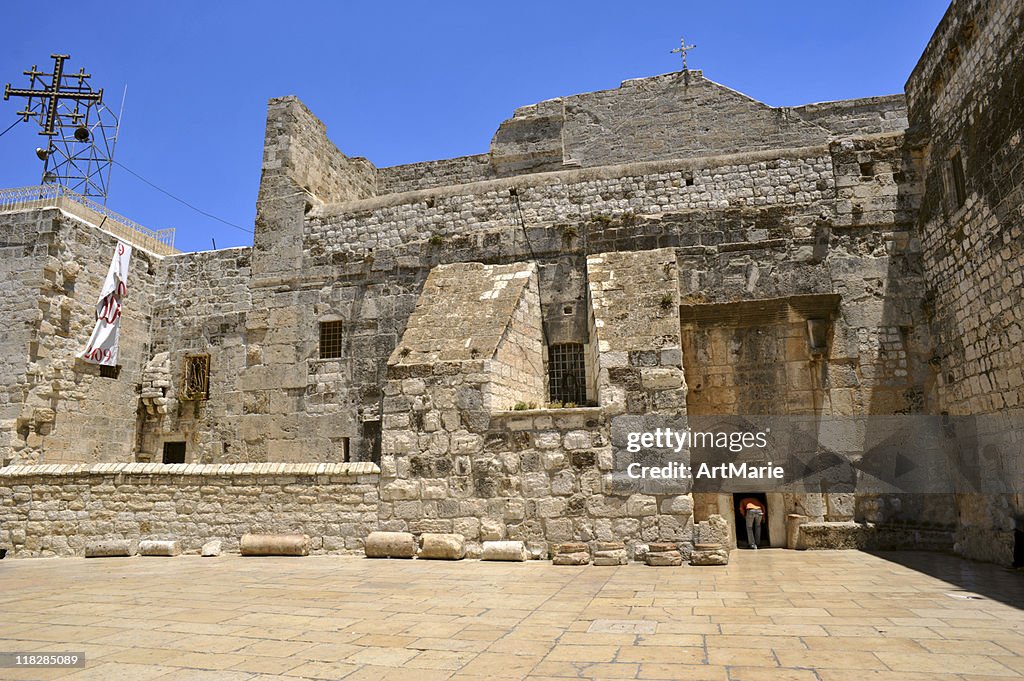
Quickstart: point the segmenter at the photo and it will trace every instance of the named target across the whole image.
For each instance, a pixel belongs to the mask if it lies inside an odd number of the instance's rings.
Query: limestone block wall
[[[0,253],[0,314],[5,321],[0,327],[0,342],[5,351],[0,353],[0,465],[5,465],[13,459],[16,445],[23,451],[28,432],[18,433],[18,420],[25,411],[23,402],[30,385],[28,361],[31,343],[35,337],[41,313],[39,309],[39,292],[43,285],[43,260],[48,257],[45,242],[36,242],[40,230],[51,232],[53,227],[42,225],[43,221],[52,222],[58,218],[54,213],[44,215],[36,211],[17,212],[0,215],[4,237]],[[44,412],[34,422],[33,429],[40,429],[51,422],[49,414]]]
[[[835,136],[857,136],[884,133],[902,132],[908,127],[905,95],[901,94],[817,103],[790,108],[789,111],[804,120],[826,128]]]
[[[1002,411],[1019,414],[1024,405],[1024,179],[1024,104],[1020,95],[1024,88],[1024,8],[1019,3],[994,0],[953,1],[906,85],[911,125],[917,130],[926,187],[918,224],[924,251],[924,262],[929,281],[929,309],[937,343],[935,363],[939,371],[940,409],[953,414],[980,414]],[[972,489],[962,489],[958,500],[959,524],[956,550],[969,557],[1009,564],[1014,558],[1014,543],[1024,542],[1024,502],[1019,495],[983,495]]]
[[[22,256],[14,262],[21,271],[10,279],[18,284],[17,297],[8,302],[16,329],[9,351],[12,365],[11,372],[0,374],[9,387],[1,458],[14,463],[40,463],[130,461],[136,439],[137,388],[148,353],[155,275],[162,258],[134,247],[129,269],[128,290],[122,313],[117,378],[102,377],[98,366],[78,360],[75,355],[84,348],[95,323],[96,303],[118,240],[114,236],[55,209],[37,209],[29,212],[3,214],[7,238],[33,253],[31,259]]]
[[[229,463],[248,460],[238,444],[240,420],[244,411],[244,398],[237,381],[251,354],[261,352],[260,344],[250,342],[245,333],[247,316],[251,311],[251,248],[235,248],[165,258],[160,272],[152,321],[151,357],[168,352],[169,386],[164,397],[173,400],[164,413],[146,413],[141,422],[137,460],[161,462],[163,442],[186,442],[186,463]],[[179,394],[186,356],[191,354],[208,354],[210,358],[210,386],[208,400],[183,400]]]
[[[518,402],[542,403],[545,383],[542,354],[543,340],[536,265],[532,263],[516,263],[508,265],[485,265],[478,263],[456,263],[432,268],[400,342],[389,360],[389,366],[449,363],[454,367],[467,360],[482,360],[486,375],[474,381],[481,386],[480,405],[490,411],[510,409]]]
[[[376,193],[375,167],[366,159],[345,157],[327,138],[325,126],[296,97],[284,97],[269,101],[260,186],[257,201],[256,227],[254,241],[254,260],[257,271],[286,275],[298,267],[301,256],[301,228],[303,217],[315,204],[350,200],[372,196]]]
[[[437,378],[423,394],[417,378],[389,382],[389,389],[403,406],[394,416],[409,415],[411,424],[424,423],[423,431],[417,434],[413,426],[397,426],[403,419],[387,420],[385,453],[381,493],[381,529],[417,532],[457,532],[466,536],[471,554],[479,550],[480,541],[506,539],[526,541],[530,548],[546,557],[550,544],[565,541],[625,541],[632,556],[643,543],[660,540],[680,542],[685,547],[692,543],[692,501],[690,495],[649,495],[611,489],[612,460],[608,417],[601,408],[519,411],[489,414],[459,407],[459,398],[474,386],[451,374]],[[407,385],[414,386],[412,396],[403,391]]]
[[[449,159],[408,164],[397,166],[377,168],[377,194],[381,195],[476,182],[495,177],[488,153]]]
[[[594,336],[597,346],[595,369],[599,404],[613,411],[623,411],[634,414],[653,413],[686,414],[686,389],[681,352],[678,286],[679,276],[674,248],[648,251],[600,254],[588,258],[587,265],[590,300],[594,322]]]
[[[179,465],[123,464],[15,466],[0,469],[0,545],[9,549],[8,557],[81,556],[87,542],[104,539],[153,539],[180,540],[184,552],[197,552],[205,541],[220,539],[226,551],[237,551],[239,538],[246,533],[304,533],[310,535],[312,553],[351,553],[361,551],[363,538],[377,527],[378,469],[373,464]]]
[[[608,219],[628,214],[653,214],[733,208],[784,206],[818,201],[831,196],[834,185],[830,153],[823,147],[803,148],[680,161],[664,161],[551,173],[398,194],[314,208],[310,213],[304,236],[306,248],[328,255],[375,252],[413,242],[434,242],[438,247],[462,236],[518,222],[520,206],[526,225],[576,224],[598,215]],[[518,203],[509,193],[515,187]]]
[[[553,170],[562,164],[589,167],[637,161],[713,155],[747,150],[817,145],[829,137],[829,131],[780,109],[775,109],[705,78],[700,70],[625,81],[617,88],[559,98],[520,108],[500,126],[491,143],[492,161],[500,174]]]

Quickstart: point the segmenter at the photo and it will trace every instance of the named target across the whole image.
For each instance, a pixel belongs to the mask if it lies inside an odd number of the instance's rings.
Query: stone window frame
[[[210,388],[210,355],[206,353],[189,353],[184,356],[182,368],[182,380],[179,395],[182,400],[209,400]]]
[[[948,216],[952,216],[962,209],[966,202],[968,193],[967,188],[966,176],[964,172],[964,161],[962,149],[959,145],[954,145],[947,154],[942,169],[942,176],[945,193],[945,202]]]
[[[318,321],[318,342],[316,360],[336,360],[344,357],[345,328],[345,319],[335,316],[321,317]]]

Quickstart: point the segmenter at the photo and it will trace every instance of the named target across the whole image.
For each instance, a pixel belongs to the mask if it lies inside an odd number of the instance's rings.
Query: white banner
[[[96,325],[85,349],[76,356],[91,363],[109,366],[117,365],[118,346],[122,300],[127,293],[127,283],[129,264],[132,251],[132,246],[119,241],[101,291],[96,310]]]

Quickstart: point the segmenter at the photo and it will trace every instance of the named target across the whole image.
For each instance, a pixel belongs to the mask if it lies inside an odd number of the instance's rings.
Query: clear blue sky
[[[0,42],[0,82],[25,87],[22,71],[37,63],[43,69],[54,51],[71,54],[70,69],[84,67],[115,102],[127,83],[128,97],[116,159],[154,183],[229,221],[252,229],[260,170],[266,100],[295,93],[327,124],[330,137],[343,152],[384,166],[486,152],[493,131],[517,107],[554,97],[616,87],[622,80],[678,70],[678,57],[668,54],[682,35],[699,47],[690,54],[689,68],[702,69],[706,77],[775,106],[902,92],[906,79],[948,4],[945,0],[753,2],[621,2],[520,0],[514,3],[470,2],[307,2],[117,1],[89,4],[56,0],[44,8],[29,2],[7,2],[0,11],[5,34]],[[218,247],[252,244],[252,236],[198,215],[115,167],[109,207],[148,226],[177,228],[176,245],[183,250],[207,250],[215,237]],[[33,124],[21,124],[0,139],[0,187],[38,184],[41,167],[33,152],[40,139]],[[16,119],[17,101],[0,102],[0,131]]]

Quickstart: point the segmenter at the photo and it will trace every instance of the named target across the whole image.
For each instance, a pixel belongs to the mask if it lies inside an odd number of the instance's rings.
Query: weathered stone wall
[[[1024,8],[1020,3],[1000,0],[956,0],[947,12],[906,85],[911,123],[925,175],[925,193],[918,221],[930,285],[928,301],[937,342],[936,364],[940,367],[940,408],[952,414],[978,414],[1024,408],[1024,142]],[[978,494],[966,488],[958,498],[959,519],[958,550],[967,556],[1009,564],[1013,560],[1014,531],[1024,531],[1024,503],[1019,496]],[[963,169],[963,197],[957,197],[956,163]]]
[[[381,195],[477,182],[495,177],[488,153],[449,159],[378,168],[377,173],[377,194]]]
[[[312,553],[360,552],[364,538],[377,527],[378,469],[372,463],[323,465],[319,464],[171,465],[136,463],[132,464],[13,466],[0,469],[0,546],[10,549],[9,557],[81,556],[87,542],[104,539],[153,539],[180,540],[184,552],[197,552],[204,542],[218,538],[226,551],[237,551],[239,538],[246,533],[297,533],[310,535]]]
[[[254,239],[254,255],[256,270],[260,272],[289,274],[298,266],[301,258],[301,227],[304,216],[314,205],[325,202],[340,202],[373,196],[376,192],[376,170],[367,159],[346,157],[327,139],[325,126],[296,97],[285,97],[269,101],[260,186],[257,202],[256,231]]]
[[[42,221],[52,222],[57,219],[55,212],[44,214],[35,210],[16,213],[7,213],[0,217],[4,237],[0,249],[0,313],[5,322],[0,327],[0,343],[4,349],[0,356],[0,465],[5,465],[13,459],[16,445],[23,451],[28,432],[19,433],[19,419],[27,410],[23,402],[30,386],[28,362],[31,344],[37,336],[40,313],[39,306],[40,290],[43,286],[43,260],[48,257],[46,241],[38,239],[40,231],[52,231],[52,226],[43,226]],[[48,427],[51,422],[48,413],[42,413],[40,419],[32,419],[34,429]]]
[[[805,121],[813,123],[827,129],[834,136],[855,136],[879,133],[897,133],[907,129],[907,112],[905,96],[901,94],[817,103],[794,107],[788,110]]]
[[[689,495],[653,495],[613,491],[611,481],[612,460],[607,417],[602,408],[526,411],[489,414],[458,408],[458,395],[474,387],[462,375],[435,376],[434,389],[414,396],[413,421],[427,423],[420,441],[429,443],[426,451],[399,451],[394,447],[386,447],[395,457],[385,460],[381,508],[381,529],[421,532],[458,532],[467,537],[470,556],[478,552],[481,541],[504,539],[523,540],[536,552],[546,557],[550,543],[568,541],[625,541],[632,556],[643,543],[660,540],[681,542],[685,547],[692,542],[692,503]],[[436,422],[430,411],[447,407],[447,411]],[[456,423],[465,428],[459,433],[444,430]],[[399,391],[403,384],[397,381],[388,384]],[[409,443],[416,448],[416,437]]]
[[[596,362],[598,403],[613,412],[622,411],[634,414],[657,413],[682,415],[686,413],[686,389],[681,352],[678,285],[679,277],[674,249],[659,249],[648,251],[598,254],[587,259],[589,294],[594,320],[594,335],[597,345]]]
[[[554,99],[518,109],[512,117],[501,124],[491,143],[491,159],[498,175],[557,170],[561,165],[592,167],[630,162],[718,155],[742,151],[807,146],[824,143],[830,132],[782,109],[775,109],[703,77],[700,70],[626,81],[619,88]]]
[[[717,210],[729,208],[784,206],[819,201],[832,196],[834,184],[830,155],[825,147],[814,147],[695,160],[655,162],[536,175],[376,198],[326,206],[312,211],[305,236],[306,248],[327,255],[374,251],[415,242],[444,240],[518,222],[520,206],[525,224],[575,224],[597,215],[613,218],[627,214],[646,214]],[[519,200],[509,194],[515,189]]]
[[[252,358],[262,352],[261,346],[248,338],[245,332],[247,316],[251,310],[251,248],[236,248],[169,257],[163,261],[153,311],[151,357],[161,353],[168,353],[169,384],[163,397],[169,400],[164,413],[147,410],[142,422],[137,460],[161,462],[163,442],[186,442],[186,461],[190,463],[231,463],[246,460],[244,450],[239,445],[246,404],[237,379]],[[178,392],[188,354],[210,354],[209,399],[185,400]]]
[[[824,393],[825,379],[829,373],[822,361],[828,346],[823,346],[818,357],[812,355],[807,323],[810,316],[830,325],[839,301],[837,295],[795,299],[793,304],[784,299],[766,301],[684,306],[681,313],[683,328],[683,354],[689,392],[687,401],[688,413],[695,415],[739,414],[744,415],[792,414],[819,414],[827,412]],[[854,371],[844,380],[854,386],[858,383]],[[822,333],[826,341],[831,335],[831,328]],[[847,413],[853,412],[852,402]]]
[[[95,322],[97,300],[118,241],[116,237],[55,209],[41,209],[28,212],[3,214],[3,228],[9,242],[21,244],[22,257],[11,262],[19,268],[19,275],[9,274],[18,287],[9,303],[15,331],[9,351],[12,360],[21,362],[21,369],[2,374],[12,400],[4,410],[9,416],[4,425],[6,443],[0,458],[18,463],[129,461],[135,448],[137,391],[148,352],[155,272],[161,259],[136,246],[130,262],[128,289],[121,318],[118,378],[101,378],[99,367],[74,358],[85,346]]]

